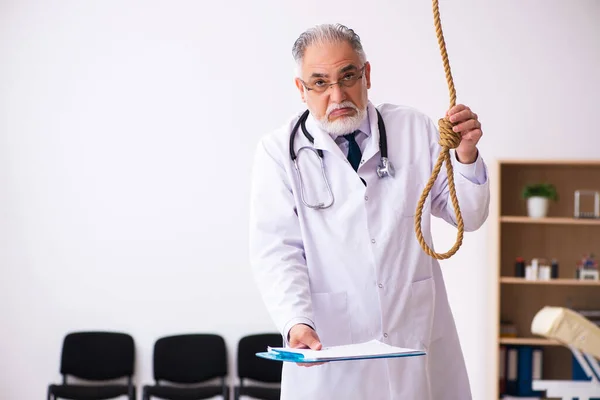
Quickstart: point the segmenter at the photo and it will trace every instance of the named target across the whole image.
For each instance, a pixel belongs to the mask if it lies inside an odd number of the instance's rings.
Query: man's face
[[[301,71],[301,77],[296,79],[296,84],[304,101],[314,117],[325,131],[335,136],[351,133],[357,129],[366,115],[366,108],[368,100],[367,92],[371,85],[370,80],[370,63],[361,64],[359,56],[348,42],[334,42],[309,46],[305,51]]]

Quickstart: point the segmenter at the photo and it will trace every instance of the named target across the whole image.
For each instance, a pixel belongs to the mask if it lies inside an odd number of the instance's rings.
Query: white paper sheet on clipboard
[[[425,355],[425,351],[419,350],[392,346],[376,340],[356,344],[327,347],[320,350],[302,349],[297,349],[282,347],[269,347],[267,352],[257,353],[257,356],[273,360],[288,362],[307,363],[331,361],[356,360],[363,359],[384,358],[418,356]]]

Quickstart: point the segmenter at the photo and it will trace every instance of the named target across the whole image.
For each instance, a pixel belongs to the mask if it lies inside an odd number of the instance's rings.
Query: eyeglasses
[[[324,93],[328,89],[336,85],[347,88],[353,87],[363,76],[363,72],[366,66],[366,64],[357,71],[350,71],[346,72],[340,80],[336,82],[330,83],[320,77],[309,85],[301,79],[300,80],[305,88],[309,91],[313,91],[317,93]]]

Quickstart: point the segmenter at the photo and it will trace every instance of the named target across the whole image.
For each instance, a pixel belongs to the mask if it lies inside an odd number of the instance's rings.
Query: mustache
[[[350,101],[346,101],[338,104],[332,104],[328,106],[326,113],[328,117],[333,111],[344,108],[351,108],[356,111],[358,112],[358,107],[351,102]]]

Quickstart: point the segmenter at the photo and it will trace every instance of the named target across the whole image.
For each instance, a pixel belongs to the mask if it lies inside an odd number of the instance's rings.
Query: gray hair
[[[322,24],[311,28],[302,33],[295,42],[293,46],[292,53],[297,65],[297,72],[299,72],[306,49],[313,44],[318,44],[340,42],[344,41],[350,44],[359,56],[361,63],[366,63],[366,55],[363,49],[359,36],[351,29],[341,24]]]

